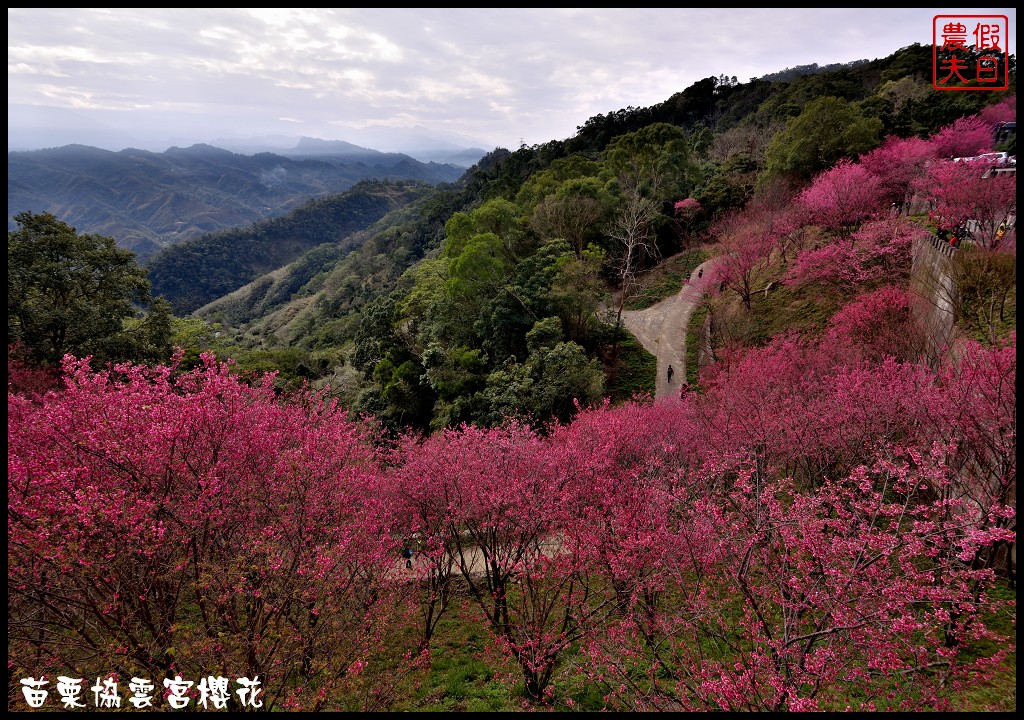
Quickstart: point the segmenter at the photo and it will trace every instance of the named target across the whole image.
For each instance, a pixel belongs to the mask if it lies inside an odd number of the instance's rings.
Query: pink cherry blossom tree
[[[486,430],[468,426],[447,430],[424,440],[403,471],[402,485],[418,515],[414,521],[429,552],[428,561],[436,576],[441,577],[450,558],[455,560],[472,598],[493,633],[496,646],[519,665],[527,696],[536,702],[548,699],[553,673],[560,655],[579,637],[575,609],[586,588],[576,570],[575,555],[558,551],[567,506],[550,446],[526,427],[513,423],[507,427]]]
[[[41,397],[48,391],[58,388],[60,384],[60,375],[59,370],[46,367],[40,367],[27,362],[23,346],[19,343],[8,345],[8,392],[20,394],[30,397]]]
[[[766,224],[741,214],[733,213],[717,223],[713,233],[718,236],[720,253],[707,279],[706,285],[712,288],[716,286],[734,292],[739,296],[747,310],[751,309],[752,296],[756,289],[756,283],[769,266],[772,252],[777,246],[782,232],[772,224]]]
[[[365,687],[361,674],[392,613],[387,581],[392,541],[377,519],[388,515],[377,505],[375,452],[364,427],[349,421],[343,409],[314,395],[281,403],[274,393],[272,375],[253,387],[244,383],[225,365],[206,355],[203,367],[180,375],[171,367],[124,366],[93,373],[86,360],[66,360],[67,387],[35,404],[9,393],[9,660],[17,669],[50,673],[73,668],[85,673],[158,679],[176,674],[199,676],[212,671],[261,678],[265,706],[316,709],[341,688]]]
[[[854,466],[871,461],[880,446],[912,438],[921,440],[920,429],[939,402],[934,374],[927,366],[886,358],[879,362],[865,362],[861,353],[851,352],[848,345],[828,342],[819,344],[798,337],[778,336],[762,348],[750,348],[727,367],[714,368],[702,378],[703,393],[693,412],[710,458],[740,454],[757,460],[762,467],[800,480],[812,486],[844,475]]]
[[[837,709],[830,697],[837,687],[858,699],[851,709],[930,709],[948,707],[949,685],[989,672],[1002,653],[978,661],[962,652],[959,641],[980,633],[1001,641],[964,614],[952,619],[951,610],[969,606],[975,580],[990,586],[992,577],[961,560],[1001,533],[967,534],[963,522],[936,510],[939,505],[920,498],[914,488],[942,481],[943,468],[896,454],[809,493],[757,470],[755,465],[719,466],[718,471],[734,478],[718,493],[710,495],[703,489],[716,484],[701,480],[698,492],[675,491],[676,563],[664,571],[672,600],[660,605],[661,653],[653,659],[644,640],[624,624],[588,643],[593,673],[605,679],[614,708],[756,711]]]
[[[602,509],[577,519],[611,562],[593,567],[617,568],[631,599],[613,612],[588,614],[581,644],[585,661],[575,668],[603,686],[610,709],[757,710],[835,710],[834,690],[858,699],[851,709],[928,709],[949,707],[950,687],[985,676],[1006,654],[1001,650],[979,659],[966,651],[967,639],[984,637],[997,644],[1008,641],[987,629],[974,601],[997,581],[991,569],[972,560],[1013,537],[1007,529],[983,524],[985,516],[1013,516],[1004,504],[981,509],[972,500],[948,491],[955,477],[947,463],[948,445],[913,444],[922,409],[940,401],[927,367],[889,363],[886,373],[867,367],[828,372],[829,362],[810,348],[793,348],[769,365],[763,353],[746,366],[751,376],[759,372],[762,397],[750,406],[712,388],[696,402],[709,405],[679,424],[679,436],[660,420],[667,407],[629,408],[622,417],[648,417],[658,440],[637,446],[630,443],[609,454],[585,450],[615,446],[616,411],[596,410],[572,440],[584,449],[573,466]],[[834,431],[845,423],[861,428],[843,441],[868,462],[848,464],[813,486],[792,480],[784,473],[795,432],[821,431],[821,448],[837,444]],[[784,417],[752,435],[741,422],[761,406],[761,422]],[[678,449],[678,442],[701,436],[706,440],[695,455]],[[815,401],[799,423],[787,419],[810,399]],[[770,402],[802,389],[802,397],[774,408]],[[774,451],[754,457],[744,452],[774,443]],[[621,458],[591,475],[585,466],[601,467],[602,457]],[[636,574],[636,567],[657,568],[653,574]],[[913,397],[924,385],[928,399]],[[673,419],[688,407],[677,403]],[[786,358],[803,359],[787,369]]]
[[[992,123],[976,115],[962,117],[951,124],[943,127],[929,138],[935,148],[936,156],[940,158],[973,157],[991,150],[993,141],[993,127]]]
[[[1015,94],[1002,99],[997,103],[985,107],[978,113],[981,118],[992,127],[999,123],[1008,122],[1015,122],[1016,118],[1016,99]]]
[[[663,570],[671,562],[672,546],[667,524],[669,495],[664,492],[667,477],[696,461],[697,434],[685,403],[672,402],[655,404],[628,403],[614,408],[607,405],[582,412],[569,426],[559,427],[550,440],[563,460],[563,483],[572,490],[567,495],[571,518],[563,532],[563,548],[574,555],[591,580],[589,602],[576,609],[583,625],[609,621],[613,617],[630,619],[652,644],[657,642],[654,622],[665,581]]]
[[[784,263],[790,254],[801,249],[807,235],[804,225],[805,217],[795,202],[799,193],[793,190],[787,185],[771,184],[759,191],[743,209],[742,216],[774,237],[776,246]]]
[[[954,471],[951,495],[975,507],[979,530],[998,529],[1015,531],[1016,475],[1016,338],[1014,332],[1009,339],[987,347],[972,341],[965,344],[960,355],[946,363],[938,375],[944,391],[945,402],[927,417],[929,430],[952,446],[949,462]],[[1010,536],[1001,548],[990,549],[982,548],[973,559],[975,566],[994,567],[1001,562],[1011,582],[1015,581],[1015,561],[1013,557],[1015,537]]]
[[[883,279],[907,278],[910,270],[912,242],[928,233],[919,226],[901,217],[890,217],[865,223],[846,240],[835,241],[800,253],[787,271],[784,281],[788,284],[826,283],[844,290],[865,286]]]
[[[925,357],[927,345],[923,330],[915,320],[907,290],[897,285],[887,285],[859,296],[836,313],[829,322],[826,341],[837,346],[850,347],[853,356],[876,364],[889,357],[905,362],[917,361]]]
[[[897,211],[901,212],[909,207],[913,196],[913,182],[925,173],[929,163],[937,158],[937,150],[934,143],[917,137],[903,138],[892,135],[881,146],[860,157],[860,164],[879,180],[878,187],[880,208],[890,207],[895,204]]]
[[[677,219],[689,222],[701,211],[701,204],[695,198],[688,198],[678,201],[674,205],[674,214]]]
[[[905,302],[894,290],[880,288],[855,300],[834,318],[823,342],[783,335],[712,369],[687,399],[590,408],[541,435],[524,426],[451,429],[426,438],[403,438],[384,456],[369,429],[317,394],[275,397],[271,378],[250,386],[210,356],[194,371],[126,366],[101,373],[69,358],[66,389],[35,397],[9,392],[9,670],[32,675],[73,668],[128,677],[223,672],[261,676],[270,706],[284,709],[385,708],[393,678],[365,671],[393,659],[382,656],[387,631],[403,632],[418,610],[420,650],[427,650],[438,618],[448,611],[456,571],[500,650],[516,664],[530,701],[551,701],[556,679],[602,687],[608,709],[761,711],[846,709],[859,710],[946,710],[956,688],[983,681],[1013,640],[993,633],[987,615],[1013,609],[990,591],[1011,565],[1015,535],[1015,340],[989,347],[968,343],[937,372],[897,349]],[[887,244],[901,223],[862,227],[865,243]],[[419,540],[412,570],[397,558],[401,541]]]
[[[976,163],[957,163],[944,161],[932,164],[927,174],[915,182],[916,191],[930,204],[930,216],[941,230],[949,231],[965,224],[973,242],[995,251],[1009,241],[1004,229],[1015,222],[1016,210],[1016,174],[989,174],[987,166]],[[1002,226],[1004,233],[999,232]]]
[[[697,219],[700,215],[703,209],[699,201],[691,197],[689,197],[674,203],[673,212],[675,218],[688,237]]]
[[[831,168],[815,177],[811,184],[798,197],[797,204],[805,213],[808,221],[830,229],[846,231],[863,219],[880,214],[886,209],[881,189],[881,180],[862,165],[843,158]]]

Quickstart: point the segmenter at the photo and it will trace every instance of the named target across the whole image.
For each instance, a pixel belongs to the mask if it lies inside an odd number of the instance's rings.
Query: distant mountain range
[[[447,164],[468,168],[477,163],[487,152],[479,147],[470,147],[429,135],[403,135],[393,139],[387,144],[388,150],[373,149],[341,140],[324,140],[310,137],[274,136],[241,139],[219,138],[210,144],[238,153],[251,154],[269,152],[293,158],[321,158],[325,156],[345,157],[353,159],[378,158],[382,155],[403,154],[421,162]],[[378,138],[377,142],[385,142],[385,138]]]
[[[144,115],[113,110],[64,108],[18,104],[8,104],[8,151],[27,151],[74,145],[85,145],[116,152],[128,148],[161,153],[170,148],[207,144],[241,154],[257,154],[263,152],[288,155],[305,138],[322,137],[384,152],[403,154],[422,162],[434,162],[468,167],[493,148],[484,140],[422,126],[398,127],[376,125],[360,128],[311,129],[295,134],[267,130],[259,116],[208,118],[182,112],[160,112],[158,121],[148,123]]]
[[[435,184],[455,182],[485,152],[462,148],[448,148],[449,157],[460,157],[460,163],[423,162],[405,154],[381,152],[345,142],[300,138],[289,148],[266,151],[271,144],[253,140],[246,154],[204,144],[183,148],[173,147],[161,153],[134,149],[112,151],[84,145],[69,145],[52,149],[8,152],[8,228],[15,228],[14,216],[21,211],[49,212],[80,231],[113,237],[121,247],[135,251],[141,262],[163,247],[208,233],[249,225],[263,219],[281,216],[315,198],[343,193],[364,179],[409,180]]]

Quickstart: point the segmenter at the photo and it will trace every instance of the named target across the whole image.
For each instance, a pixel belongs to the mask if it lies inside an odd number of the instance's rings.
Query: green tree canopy
[[[605,183],[594,177],[562,181],[555,191],[547,195],[535,208],[529,224],[544,240],[563,239],[569,242],[578,257],[582,257],[585,248],[592,242],[600,242],[603,225],[611,215],[615,202]]]
[[[766,169],[762,180],[781,175],[808,180],[816,173],[831,167],[839,158],[857,156],[873,149],[880,144],[883,122],[877,118],[866,118],[857,107],[837,97],[827,96],[810,101],[798,116],[788,121],[784,129],[776,134],[766,150]]]
[[[152,302],[147,271],[136,263],[135,253],[117,247],[113,238],[81,233],[49,213],[22,212],[14,217],[19,228],[8,232],[8,345],[19,345],[25,357],[34,363],[56,366],[64,355],[92,356],[96,362],[126,361],[145,362],[166,360],[170,353],[171,317],[169,304],[161,301]],[[137,319],[137,311],[151,305],[151,313]]]
[[[685,129],[665,123],[655,123],[640,130],[616,138],[609,144],[606,154],[608,164],[622,183],[641,186],[658,200],[669,200],[684,197],[688,194],[687,175],[691,168],[689,141]]]
[[[483,397],[490,409],[481,419],[485,424],[499,425],[508,418],[516,417],[529,422],[543,424],[553,420],[566,422],[575,414],[577,402],[584,407],[600,400],[604,392],[604,376],[599,361],[588,358],[583,348],[576,343],[563,341],[561,322],[556,316],[539,320],[527,334],[527,342],[530,354],[523,363],[508,361],[489,375]]]
[[[596,178],[605,185],[614,180],[613,175],[603,162],[588,159],[578,155],[573,155],[566,158],[560,158],[552,162],[550,167],[535,173],[523,184],[516,197],[516,203],[528,214],[548,195],[557,191],[560,186],[567,181],[588,178]]]

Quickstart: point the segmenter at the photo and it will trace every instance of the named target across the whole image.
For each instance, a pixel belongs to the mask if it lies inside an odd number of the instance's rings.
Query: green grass
[[[657,358],[643,348],[633,335],[624,329],[618,345],[618,356],[612,361],[606,363],[606,393],[613,403],[627,401],[637,394],[647,394],[654,395],[657,370]]]
[[[611,676],[605,680],[585,673],[586,660],[579,648],[572,647],[561,654],[552,682],[553,694],[549,705],[539,706],[526,701],[520,668],[498,651],[479,607],[465,591],[454,595],[447,616],[440,622],[431,643],[429,656],[420,656],[420,662],[412,661],[408,654],[417,644],[417,627],[396,617],[396,623],[374,650],[369,667],[332,698],[326,709],[337,711],[360,711],[365,700],[374,710],[396,712],[518,712],[526,710],[581,711],[597,712],[607,710],[605,697],[619,681]],[[953,707],[960,712],[1014,712],[1016,708],[1016,652],[1010,652],[992,679],[968,684],[950,697]],[[724,637],[714,633],[702,633],[698,640],[703,658],[724,660],[729,647],[743,647],[742,632]],[[841,684],[833,684],[820,698],[823,708],[858,707],[865,698],[861,692]],[[620,659],[639,691],[650,688],[650,658],[642,654]],[[1015,605],[986,620],[990,628],[1015,642]],[[672,652],[667,652],[664,672],[656,674],[653,683],[666,683],[667,699],[682,691],[670,677]],[[974,657],[989,657],[1000,647],[985,639],[968,647],[966,661]],[[987,593],[996,600],[1015,602],[1016,592],[1002,583]],[[727,607],[718,609],[737,619],[742,618],[740,597]],[[594,586],[595,603],[608,594],[608,589]],[[25,709],[19,695],[10,707]],[[660,600],[670,607],[675,603],[669,594]],[[909,689],[898,683],[892,689],[898,694]],[[880,710],[886,701],[882,697],[877,701]]]
[[[422,673],[406,686],[408,691],[400,694],[393,711],[488,712],[509,712],[541,709],[596,712],[607,710],[605,696],[611,689],[606,682],[591,677],[582,671],[584,661],[575,647],[563,653],[552,681],[554,692],[551,704],[545,707],[526,703],[518,668],[490,648],[489,635],[477,608],[468,596],[461,595],[451,617],[441,623],[433,641],[431,665],[416,672]],[[992,680],[968,687],[950,698],[958,712],[1013,712],[1016,706],[1015,653],[1010,653],[1002,668]],[[841,710],[847,706],[859,707],[865,696],[838,684],[819,697],[823,707]],[[720,659],[725,646],[708,636],[701,639],[704,656]],[[1014,619],[1011,610],[995,621],[995,630],[1015,638]],[[634,658],[635,665],[630,673],[639,688],[649,685],[643,658]],[[976,656],[989,656],[996,647],[983,641],[974,648]],[[1002,585],[990,593],[1003,599],[1015,599],[1015,592]],[[679,691],[670,680],[669,696]],[[894,685],[893,689],[897,694],[908,689]],[[876,703],[881,710],[886,700],[876,698]]]
[[[687,328],[686,339],[686,355],[685,359],[686,379],[692,390],[697,390],[699,383],[699,352],[701,345],[703,330],[709,311],[706,305],[701,305],[692,312]]]
[[[969,337],[985,345],[990,345],[994,340],[1006,340],[1016,330],[1016,296],[1015,287],[1008,295],[1001,314],[997,311],[991,311],[982,303],[963,302],[962,315],[959,324]]]
[[[393,712],[503,712],[520,710],[523,694],[509,684],[507,677],[514,672],[512,663],[495,652],[477,608],[467,596],[459,595],[454,600],[448,616],[440,621],[431,642],[429,661],[415,665],[403,679]]]
[[[1001,667],[991,679],[965,689],[955,704],[958,711],[973,712],[1014,712],[1016,707],[1016,652],[1009,652]],[[1010,638],[1015,644],[1016,636],[1015,612],[1006,611],[998,615],[988,617],[990,627],[995,631]],[[975,642],[968,654],[972,657],[988,657],[999,648],[990,640]],[[989,591],[990,596],[997,599],[1015,601],[1016,591],[1001,584]]]
[[[832,317],[844,304],[853,298],[836,287],[824,285],[809,285],[793,286],[785,285],[777,278],[773,280],[766,280],[761,287],[769,287],[767,293],[762,289],[751,296],[751,308],[744,319],[746,345],[763,345],[779,334],[787,332],[794,332],[803,337],[818,337]],[[732,312],[746,312],[737,306]]]

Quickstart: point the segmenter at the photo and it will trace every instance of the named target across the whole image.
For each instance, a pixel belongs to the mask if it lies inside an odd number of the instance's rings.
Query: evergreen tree
[[[8,232],[8,346],[19,346],[22,356],[33,364],[57,366],[65,354],[92,356],[95,361],[165,361],[170,355],[170,309],[166,302],[153,302],[146,270],[137,264],[134,252],[117,248],[113,238],[92,234],[82,234],[50,213],[35,214],[27,211],[14,216],[19,228]],[[148,316],[138,311],[151,305]]]

